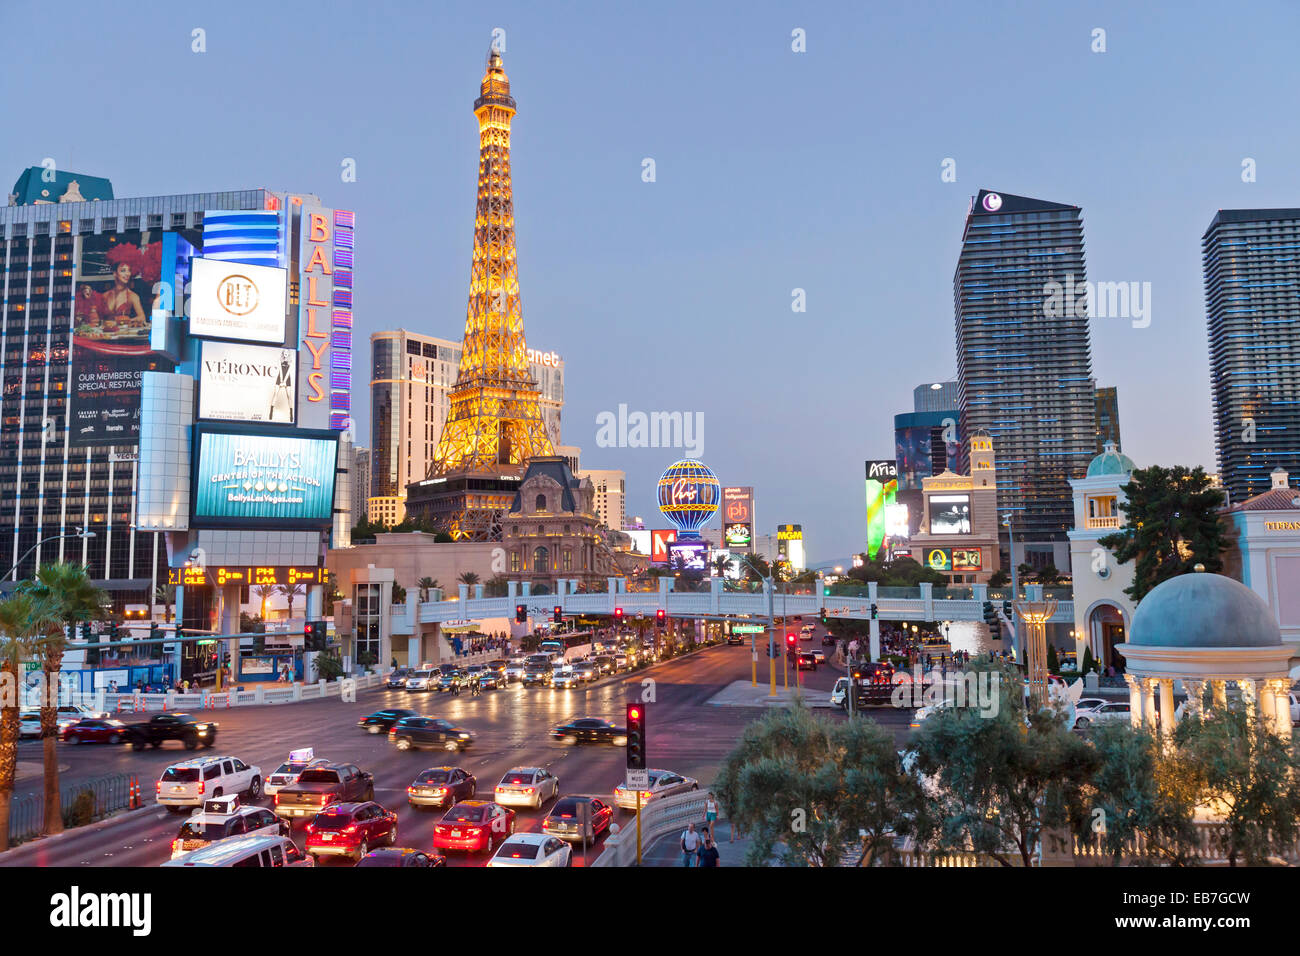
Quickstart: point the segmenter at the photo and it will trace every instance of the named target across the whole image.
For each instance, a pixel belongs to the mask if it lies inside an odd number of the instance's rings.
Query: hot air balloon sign
[[[718,512],[721,498],[721,487],[718,478],[703,462],[693,459],[683,459],[672,464],[663,474],[658,483],[658,501],[661,513],[678,528],[677,540],[700,538],[699,530]]]

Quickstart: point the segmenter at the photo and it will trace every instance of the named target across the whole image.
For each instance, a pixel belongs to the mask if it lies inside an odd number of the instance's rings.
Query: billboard
[[[721,517],[724,529],[736,525],[748,525],[749,539],[742,542],[728,540],[727,545],[737,547],[749,547],[752,542],[752,536],[755,523],[753,486],[732,486],[722,488]]]
[[[746,548],[751,546],[753,537],[751,524],[747,522],[729,522],[724,524],[724,537],[725,545],[729,548]]]
[[[683,542],[673,542],[668,545],[670,569],[675,570],[702,571],[708,570],[708,557],[709,545],[705,542],[697,539]]]
[[[337,460],[337,435],[327,431],[298,431],[291,434],[270,434],[229,426],[218,428],[200,425],[195,428],[192,527],[233,528],[252,526],[269,529],[300,529],[328,527],[332,522],[335,475]]]
[[[161,233],[133,231],[79,237],[80,248],[75,265],[74,322],[71,393],[69,397],[69,444],[74,445],[138,444],[142,377],[144,371],[174,371],[174,363],[166,353],[151,351],[150,340],[154,293],[161,271]]]
[[[877,556],[886,536],[886,512],[889,507],[894,505],[898,488],[897,462],[892,459],[880,460],[869,460],[865,462],[866,481],[865,485],[867,524],[867,553],[873,561]]]
[[[243,341],[283,344],[286,332],[287,270],[238,262],[229,262],[197,257],[191,263],[189,333],[194,336],[233,339]]]
[[[929,497],[930,529],[931,535],[956,534],[971,534],[970,495],[963,493],[951,493],[949,494],[934,494]]]
[[[925,548],[923,564],[930,569],[943,572],[963,572],[980,571],[982,567],[982,548],[939,548]]]
[[[778,549],[778,560],[788,562],[794,570],[802,570],[805,566],[802,526],[794,524],[782,524],[777,526]]]
[[[199,376],[199,417],[203,419],[291,424],[295,421],[297,398],[297,358],[295,350],[210,341],[203,343]]]
[[[668,545],[676,540],[676,531],[669,529],[652,529],[650,533],[650,547],[651,563],[666,564],[669,559]]]
[[[353,314],[354,215],[351,211],[323,209],[304,197],[291,196],[290,205],[295,211],[299,241],[299,295],[297,322],[299,378],[304,387],[300,418],[306,426],[344,430],[351,425],[350,395],[351,385]]]

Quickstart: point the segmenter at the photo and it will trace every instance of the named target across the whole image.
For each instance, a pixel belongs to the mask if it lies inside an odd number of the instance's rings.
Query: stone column
[[[1211,680],[1212,694],[1212,707],[1216,710],[1222,710],[1226,709],[1226,680],[1222,678],[1215,678]]]
[[[1275,723],[1277,735],[1286,739],[1290,739],[1292,729],[1289,690],[1290,681],[1286,679],[1274,679],[1267,682],[1272,686],[1275,700]]]
[[[1155,697],[1157,681],[1152,678],[1142,678],[1143,700],[1143,715],[1145,723],[1153,731],[1158,731],[1158,719],[1156,709]]]
[[[1258,682],[1253,679],[1238,678],[1237,683],[1245,706],[1248,721],[1253,723],[1258,712],[1258,705],[1259,693]]]
[[[1259,694],[1260,714],[1266,725],[1271,728],[1275,727],[1276,721],[1276,699],[1271,684],[1272,680],[1265,680],[1256,683]]]
[[[1139,679],[1130,674],[1125,674],[1125,680],[1129,687],[1131,724],[1135,728],[1141,727],[1143,714],[1143,697]]]
[[[1159,681],[1160,693],[1160,728],[1163,735],[1168,736],[1173,734],[1176,724],[1173,690],[1173,681],[1170,677]]]

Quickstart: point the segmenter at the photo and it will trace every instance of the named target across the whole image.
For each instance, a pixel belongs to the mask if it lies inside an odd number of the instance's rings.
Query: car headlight
[[[471,735],[463,732],[458,735],[461,739],[469,739]]]

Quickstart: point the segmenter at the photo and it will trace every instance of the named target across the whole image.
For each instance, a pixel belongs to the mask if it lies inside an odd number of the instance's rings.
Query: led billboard
[[[729,522],[724,524],[724,531],[725,543],[728,548],[744,548],[752,545],[752,525],[747,522]]]
[[[676,540],[676,531],[671,529],[654,529],[650,531],[651,557],[651,563],[666,564],[669,559],[669,545]]]
[[[210,341],[203,343],[199,379],[199,417],[203,419],[291,424],[295,421],[297,398],[297,359],[295,350]]]
[[[193,477],[193,527],[228,528],[255,526],[268,530],[328,527],[332,521],[338,435],[327,431],[298,431],[291,434],[268,434],[246,429],[220,428],[196,426]]]
[[[283,344],[286,332],[286,308],[287,274],[285,269],[200,258],[192,259],[191,272],[189,329],[192,336],[229,339],[252,342]]]
[[[878,554],[886,536],[886,510],[895,503],[898,486],[896,460],[869,460],[865,462],[865,485],[867,524],[867,553],[873,561]]]
[[[953,534],[971,534],[970,498],[969,494],[934,494],[929,497],[930,523],[930,533],[934,535]]]
[[[963,572],[980,571],[982,567],[982,548],[926,548],[924,554],[924,564],[928,569],[945,572]]]
[[[167,354],[151,350],[150,341],[154,289],[161,272],[161,243],[156,232],[123,232],[79,237],[80,249],[76,262],[71,392],[69,406],[70,445],[125,445],[138,443],[142,376],[145,371],[173,371],[174,363]]]
[[[673,542],[667,545],[670,557],[669,563],[672,570],[704,571],[708,569],[708,557],[709,545],[700,539],[682,542]]]

